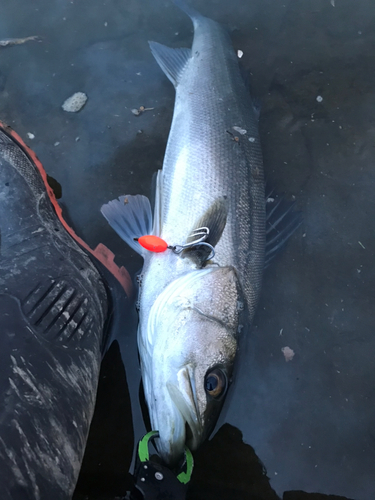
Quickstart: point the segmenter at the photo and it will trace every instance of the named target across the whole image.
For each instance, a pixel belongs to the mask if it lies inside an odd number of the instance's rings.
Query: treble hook
[[[191,234],[188,238],[199,238],[187,243],[183,245],[168,246],[174,253],[179,254],[186,249],[190,249],[197,246],[207,246],[211,251],[210,255],[204,260],[211,260],[215,255],[215,251],[213,246],[205,241],[208,237],[210,232],[208,227],[199,227],[201,228],[194,229]]]

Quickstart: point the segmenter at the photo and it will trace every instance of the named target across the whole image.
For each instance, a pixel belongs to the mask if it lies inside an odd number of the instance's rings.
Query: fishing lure
[[[160,237],[152,235],[145,235],[138,238],[134,238],[142,247],[149,251],[157,253],[162,253],[168,249],[172,250],[175,254],[179,254],[184,250],[199,246],[207,246],[211,251],[206,260],[212,259],[215,255],[215,251],[213,246],[205,241],[209,235],[209,228],[205,227],[202,227],[195,229],[189,237],[190,238],[197,238],[183,245],[168,245],[168,243]]]

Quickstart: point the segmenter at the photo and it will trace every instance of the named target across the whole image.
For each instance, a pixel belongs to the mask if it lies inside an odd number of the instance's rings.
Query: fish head
[[[191,450],[196,450],[212,431],[221,410],[230,381],[237,348],[239,324],[242,300],[241,288],[235,271],[232,267],[216,268],[193,271],[170,284],[154,304],[149,319],[149,333],[153,346],[152,355],[149,359],[151,367],[142,366],[145,394],[149,409],[152,428],[159,431],[158,450],[163,459],[171,465],[183,456],[185,443]]]

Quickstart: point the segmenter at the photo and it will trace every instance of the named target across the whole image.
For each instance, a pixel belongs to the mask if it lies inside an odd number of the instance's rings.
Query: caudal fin
[[[185,0],[174,0],[174,4],[189,16],[193,22],[198,19],[204,17],[196,10],[185,2]]]

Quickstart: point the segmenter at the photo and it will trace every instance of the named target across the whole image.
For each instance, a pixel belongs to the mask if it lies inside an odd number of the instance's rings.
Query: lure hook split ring
[[[201,227],[196,229],[195,229],[189,237],[190,238],[195,237],[199,237],[198,239],[183,245],[168,246],[175,254],[180,254],[184,250],[193,248],[197,246],[206,246],[212,251],[206,259],[206,260],[210,260],[214,258],[215,254],[215,251],[213,246],[205,241],[209,235],[209,227]]]

